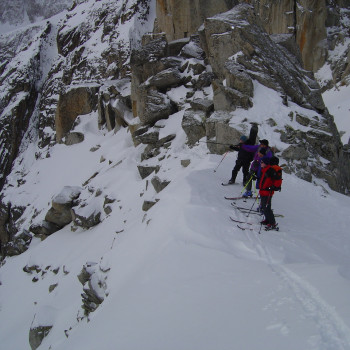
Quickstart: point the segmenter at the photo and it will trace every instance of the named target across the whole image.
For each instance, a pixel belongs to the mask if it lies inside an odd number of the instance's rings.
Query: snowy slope
[[[0,34],[6,33],[11,31],[31,24],[51,17],[71,7],[74,0],[7,0],[2,0],[0,4]],[[77,4],[82,1],[76,1]]]
[[[265,232],[260,226],[261,217],[252,212],[249,216],[231,206],[224,195],[239,195],[243,186],[222,187],[221,183],[229,178],[236,156],[233,152],[224,157],[210,154],[204,142],[188,149],[181,125],[183,110],[158,123],[161,138],[173,133],[177,135],[170,148],[155,158],[147,161],[147,165],[160,165],[159,178],[172,182],[158,194],[150,183],[152,175],[143,181],[137,171],[145,145],[134,146],[129,131],[122,129],[115,133],[97,129],[97,114],[84,115],[75,130],[85,133],[85,142],[68,147],[60,143],[50,148],[50,158],[35,158],[36,153],[41,151],[30,137],[25,141],[3,194],[14,205],[26,206],[21,227],[28,229],[35,210],[35,222],[42,222],[53,198],[66,186],[80,186],[98,172],[84,188],[83,196],[98,206],[105,195],[116,200],[111,214],[102,213],[102,224],[85,231],[70,225],[41,241],[35,237],[28,250],[19,256],[8,258],[0,269],[0,329],[1,349],[30,349],[28,337],[30,327],[53,325],[52,329],[39,348],[57,350],[157,350],[197,350],[228,349],[311,350],[350,349],[350,257],[349,214],[350,198],[330,190],[323,182],[308,183],[285,173],[282,192],[274,194],[273,209],[284,216],[277,218],[280,232]],[[267,138],[275,147],[283,149],[280,138],[264,121],[271,116],[279,125],[284,123],[282,116],[300,108],[291,104],[289,108],[281,104],[279,94],[256,83],[253,108],[247,111],[236,109],[232,123],[260,122],[259,138]],[[350,136],[348,88],[341,88],[324,93],[324,99],[340,130],[344,130],[343,143]],[[87,319],[81,306],[83,287],[77,277],[85,264],[95,269],[94,283],[104,301]],[[53,26],[52,33],[43,44],[45,55],[41,56],[42,77],[46,76],[57,56],[55,38],[61,17],[50,20]],[[131,22],[120,29],[118,40],[135,43],[146,29]],[[98,32],[88,43],[90,57],[99,56],[103,45],[98,42]],[[173,100],[185,100],[186,92],[178,88],[169,92]],[[91,1],[77,7],[73,12],[85,17]],[[143,201],[158,199],[158,203],[147,212],[142,211]],[[236,202],[247,208],[257,208],[253,200]],[[67,29],[77,24],[73,16],[66,21]],[[27,273],[22,268],[36,266],[38,270]],[[191,159],[189,167],[183,167],[180,160]],[[238,224],[231,222],[229,215],[243,223]],[[304,115],[315,112],[302,110]]]
[[[343,144],[350,144],[350,104],[349,100],[350,92],[350,86],[341,86],[338,88],[334,88],[323,93],[323,98],[327,107],[328,107],[330,114],[334,115],[336,125],[338,129],[341,133],[341,139]]]
[[[28,148],[22,162],[18,162],[17,169],[28,173],[25,184],[17,189],[15,172],[5,195],[15,203],[28,203],[28,211],[39,208],[38,221],[43,219],[53,197],[66,185],[79,186],[98,170],[98,175],[89,182],[91,191],[98,189],[115,199],[112,214],[104,216],[101,224],[87,231],[80,229],[72,233],[69,225],[41,242],[34,238],[28,251],[17,257],[7,258],[0,270],[0,316],[1,320],[0,337],[3,349],[28,349],[28,333],[31,326],[52,324],[53,328],[38,349],[86,350],[139,349],[251,349],[350,349],[350,276],[349,269],[350,257],[349,214],[350,198],[318,185],[305,182],[285,173],[282,192],[275,194],[273,205],[275,212],[285,215],[277,220],[280,226],[280,232],[260,232],[260,216],[251,213],[248,217],[231,206],[224,196],[240,194],[241,186],[224,187],[219,184],[230,176],[236,155],[231,152],[214,172],[222,157],[209,154],[204,142],[191,149],[184,145],[185,135],[181,127],[182,111],[163,122],[160,138],[176,131],[177,136],[169,150],[163,150],[164,159],[157,177],[172,181],[162,192],[156,194],[150,182],[140,178],[137,169],[144,146],[134,147],[129,133],[124,128],[115,134],[97,129],[97,114],[85,115],[76,130],[85,132],[85,142],[72,146],[56,145],[51,150],[51,157],[31,164],[29,154],[35,150]],[[98,309],[85,318],[81,306],[83,288],[76,277],[86,263],[98,265],[96,277],[101,286],[101,294],[105,299]],[[252,113],[263,113],[263,103],[268,104],[276,117],[281,106],[275,105],[271,91],[261,87],[256,92]],[[143,200],[159,199],[158,203],[146,213],[141,210]],[[23,271],[23,267],[37,265],[41,271],[30,274]],[[275,143],[274,135],[268,133],[268,129],[261,129],[258,137],[267,137]],[[230,220],[229,215],[245,223],[240,228]],[[190,159],[191,163],[186,169],[180,165],[182,159]],[[253,207],[253,199],[239,204],[248,208]],[[95,145],[101,145],[95,153],[89,150]],[[57,287],[50,293],[48,288],[57,283]],[[155,159],[149,161],[150,166],[159,163]],[[107,161],[101,162],[102,155]]]

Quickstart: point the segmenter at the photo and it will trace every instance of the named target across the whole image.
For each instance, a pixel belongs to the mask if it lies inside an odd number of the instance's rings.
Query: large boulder
[[[195,110],[200,110],[205,112],[206,116],[209,116],[214,110],[214,104],[212,100],[208,99],[198,98],[194,98],[190,103],[192,109]]]
[[[53,326],[54,325],[47,325],[49,326],[42,325],[44,326],[31,327],[29,333],[29,343],[32,350],[36,350],[41,344],[43,340],[50,332]]]
[[[72,145],[80,143],[84,141],[84,134],[79,132],[70,132],[65,136],[64,141],[65,145],[69,146]]]
[[[147,132],[140,134],[137,136],[135,136],[135,140],[139,143],[146,144],[155,144],[158,142],[159,138],[159,131],[154,131],[150,132]]]
[[[180,73],[181,60],[174,57],[167,57],[168,52],[168,43],[163,33],[159,35],[145,36],[142,47],[132,52],[131,59],[131,63],[133,72],[132,76],[131,89],[132,111],[134,116],[139,117],[142,125],[152,125],[159,120],[168,118],[169,116],[177,111],[177,105],[165,94],[167,90],[175,86],[182,84],[183,79]]]
[[[48,236],[61,229],[61,226],[45,220],[44,220],[40,223],[35,223],[30,226],[29,230],[36,236],[42,238],[40,239],[44,239]]]
[[[98,90],[98,86],[84,86],[82,87],[72,88],[64,93],[60,94],[55,118],[56,132],[56,138],[59,143],[65,135],[71,130],[77,117],[80,115],[91,113],[92,111],[96,109],[98,97],[97,96]]]
[[[157,173],[159,170],[159,166],[139,166],[137,167],[140,175],[142,179],[144,179],[149,176],[149,175],[155,171]]]
[[[187,143],[192,146],[198,141],[206,135],[205,122],[207,116],[205,111],[199,110],[187,109],[184,114],[182,121],[182,127],[185,132],[187,136]]]
[[[170,182],[170,181],[165,180],[161,180],[158,176],[154,176],[151,181],[152,184],[154,188],[157,193],[161,192]]]
[[[246,99],[254,96],[254,91],[253,80],[245,70],[239,68],[239,66],[229,59],[225,64],[226,72],[225,70],[226,87],[230,88],[240,92],[244,96],[246,96]],[[245,103],[242,103],[242,107],[247,106]]]
[[[30,326],[29,335],[29,343],[32,350],[37,349],[41,344],[43,340],[50,332],[53,326],[55,318],[56,313],[56,309],[52,307],[48,306],[42,306],[37,309],[33,320]]]
[[[168,43],[164,34],[164,33],[157,35],[145,35],[143,38],[143,45],[139,49],[132,51],[130,59],[133,73],[132,78],[132,90],[131,90],[133,101],[136,96],[134,90],[141,83],[145,81],[150,77],[160,72],[165,69],[164,64],[163,58],[167,56]]]
[[[24,230],[24,231],[17,235],[13,237],[12,241],[8,242],[6,246],[6,255],[9,256],[14,256],[19,255],[26,251],[27,250],[32,239],[32,236],[28,231]]]
[[[125,127],[129,125],[133,117],[131,107],[131,98],[130,96],[131,92],[130,88],[131,86],[131,82],[129,78],[119,80],[105,83],[105,85],[100,88],[98,96],[98,124],[101,129],[105,124],[110,132],[112,130],[118,131],[121,127]]]
[[[98,308],[108,294],[107,291],[107,283],[106,285],[107,274],[109,270],[109,267],[99,265],[93,262],[87,262],[83,267],[78,277],[79,281],[83,286],[83,293],[81,294],[83,303],[82,307],[84,311],[85,316],[87,316]]]
[[[158,121],[162,119],[167,119],[169,116],[177,111],[176,106],[168,97],[168,96],[162,93],[152,89],[150,89],[146,86],[141,86],[140,91],[139,97],[140,97],[138,108],[138,117],[140,118],[142,125],[153,125]]]
[[[170,68],[167,69],[162,71],[153,76],[149,79],[149,84],[156,87],[158,89],[163,90],[168,88],[175,87],[181,85],[183,79],[178,69]]]
[[[85,229],[87,229],[91,228],[95,226],[101,222],[101,212],[100,208],[97,208],[93,205],[89,205],[91,206],[87,206],[75,208],[72,209],[72,218],[76,226],[79,226]]]
[[[222,112],[218,111],[220,112],[215,112],[207,119],[205,124],[206,130],[206,136],[208,141],[207,145],[209,150],[213,153],[219,154],[223,154],[229,150],[229,145],[238,143],[241,135],[247,135],[249,131],[246,124],[240,125],[231,126],[230,123],[232,116],[227,112]]]
[[[284,159],[293,160],[299,160],[308,159],[309,155],[309,154],[303,145],[293,145],[291,146],[290,146],[282,152],[282,156]]]
[[[61,228],[70,223],[73,219],[71,211],[72,207],[76,206],[78,203],[77,201],[83,188],[76,186],[65,186],[60,193],[53,198],[52,202],[52,206],[47,213],[44,220]]]
[[[250,96],[230,87],[225,86],[216,79],[212,84],[214,95],[213,99],[214,103],[214,107],[216,111],[222,110],[225,111],[233,111],[237,108],[241,107],[245,109],[248,109],[253,106]]]

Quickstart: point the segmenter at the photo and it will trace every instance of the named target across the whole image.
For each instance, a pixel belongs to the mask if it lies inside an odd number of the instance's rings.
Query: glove
[[[257,176],[254,172],[254,174],[251,175],[253,176],[251,176],[253,181],[257,180]]]
[[[229,145],[231,146],[229,146],[231,150],[238,151],[239,151],[239,146]]]

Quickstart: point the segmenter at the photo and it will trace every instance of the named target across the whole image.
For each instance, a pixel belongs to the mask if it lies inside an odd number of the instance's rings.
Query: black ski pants
[[[265,220],[269,223],[267,224],[275,225],[276,222],[275,219],[271,206],[272,198],[272,196],[262,196],[260,197],[261,203],[261,208],[265,217]]]
[[[250,161],[246,161],[238,159],[237,159],[234,167],[232,171],[231,181],[232,179],[233,183],[236,179],[237,175],[241,168],[242,168],[243,176],[243,185],[244,183],[245,185],[249,178],[249,173]]]

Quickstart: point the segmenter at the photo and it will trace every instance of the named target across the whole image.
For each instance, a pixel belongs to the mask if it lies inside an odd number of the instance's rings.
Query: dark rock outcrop
[[[151,181],[152,184],[154,188],[157,193],[161,192],[165,187],[169,185],[170,181],[165,180],[161,180],[158,176],[154,176]]]
[[[56,138],[59,143],[65,135],[71,130],[77,117],[80,115],[91,113],[94,110],[96,110],[97,104],[97,100],[98,86],[94,86],[92,87],[83,87],[73,88],[69,89],[65,94],[61,94],[58,102],[56,114],[55,118],[56,132]]]
[[[2,198],[0,198],[0,253],[1,257],[18,255],[27,250],[28,247],[31,241],[32,237],[27,231],[19,232],[18,224],[25,210],[25,207],[21,207],[15,206],[10,203],[3,202]]]
[[[262,84],[286,95],[294,102],[302,106],[315,109],[322,112],[325,108],[318,86],[312,75],[306,73],[302,67],[297,65],[295,61],[270,38],[265,31],[259,17],[255,13],[252,7],[246,4],[241,4],[227,12],[207,19],[201,32],[201,38],[214,73],[222,80],[226,79],[227,83],[226,87],[221,86],[221,90],[227,90],[230,97],[234,102],[229,106],[225,103],[223,109],[232,110],[235,105],[245,108],[250,108],[249,98],[253,96],[252,85],[252,80],[257,80]],[[215,90],[214,92],[214,105],[215,103]],[[219,89],[221,84],[217,84]]]
[[[90,313],[95,311],[104,300],[107,295],[108,295],[106,291],[107,287],[106,281],[109,268],[103,268],[98,264],[93,262],[89,262],[84,265],[78,277],[79,281],[83,286],[83,293],[81,294],[83,303],[82,307],[84,311],[85,316],[88,316]]]
[[[34,350],[38,348],[41,344],[43,340],[50,332],[53,326],[51,325],[47,326],[40,326],[32,328],[30,328],[29,335],[29,343],[31,347],[32,350]]]
[[[16,31],[15,34],[1,35],[0,38],[0,133],[0,190],[1,190],[12,167],[15,159],[18,155],[22,139],[26,132],[35,108],[38,96],[38,81],[41,76],[40,69],[40,55],[41,43],[45,41],[51,29],[50,23],[40,26],[35,26]]]

